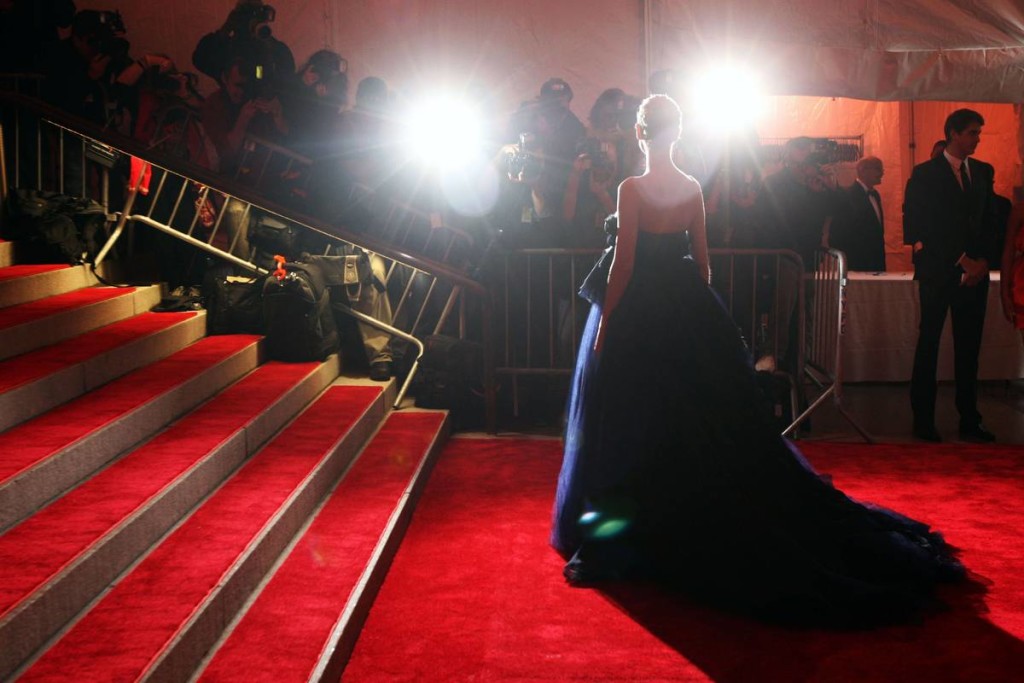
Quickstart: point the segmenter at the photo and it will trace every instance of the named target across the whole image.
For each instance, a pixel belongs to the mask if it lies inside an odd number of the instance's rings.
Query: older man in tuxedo
[[[884,174],[883,160],[873,156],[866,156],[857,163],[857,179],[844,193],[845,205],[843,214],[835,217],[830,228],[829,245],[846,253],[848,270],[857,271],[882,272],[886,270],[884,240],[884,216],[880,196],[876,188]]]
[[[948,311],[952,315],[956,390],[956,405],[960,415],[959,434],[962,439],[986,442],[995,441],[994,435],[985,428],[977,408],[977,381],[978,361],[989,286],[989,264],[986,256],[991,253],[997,233],[992,166],[971,157],[979,142],[984,119],[979,113],[968,109],[959,109],[948,116],[944,128],[947,144],[944,153],[915,167],[906,188],[904,210],[904,243],[913,246],[914,277],[919,282],[920,324],[911,382],[911,402],[914,416],[913,431],[917,438],[932,442],[942,441],[934,420],[937,387],[936,376],[940,337]]]

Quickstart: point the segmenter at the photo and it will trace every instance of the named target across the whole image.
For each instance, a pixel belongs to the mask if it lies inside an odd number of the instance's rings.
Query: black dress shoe
[[[374,381],[386,381],[390,379],[392,375],[392,363],[389,361],[377,361],[370,364],[369,374],[369,378]]]
[[[921,425],[915,425],[913,429],[913,435],[918,439],[933,443],[941,443],[943,439],[933,424],[923,424]]]
[[[986,429],[981,423],[976,423],[975,425],[960,426],[959,433],[960,438],[964,440],[982,443],[990,443],[995,442],[996,438],[994,434]]]

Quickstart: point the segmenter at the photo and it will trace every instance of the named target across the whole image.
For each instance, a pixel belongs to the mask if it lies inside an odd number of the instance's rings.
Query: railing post
[[[493,315],[494,305],[492,289],[488,287],[483,296],[481,317],[483,345],[483,356],[485,416],[485,426],[488,433],[497,434],[497,391],[494,352],[495,348],[493,334]]]
[[[102,248],[95,258],[93,264],[93,269],[98,269],[100,265],[114,245],[122,233],[133,210],[134,204],[139,192],[141,181],[137,183],[134,182],[130,185],[128,193],[122,212],[119,214],[117,223],[115,228]],[[144,161],[139,175],[140,180],[144,175],[149,163]]]
[[[0,121],[0,208],[6,200],[8,188],[8,183],[6,157],[5,136],[5,130],[2,121]],[[0,224],[2,226],[3,216],[6,212],[0,210]]]

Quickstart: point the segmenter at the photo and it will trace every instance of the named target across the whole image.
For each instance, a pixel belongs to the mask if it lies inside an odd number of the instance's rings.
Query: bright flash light
[[[479,154],[481,139],[481,115],[477,107],[453,97],[438,97],[421,101],[410,109],[406,116],[407,134],[406,147],[420,162],[441,168],[450,168],[462,166]]]
[[[704,125],[720,132],[728,132],[740,130],[753,124],[763,112],[764,102],[762,87],[755,73],[748,69],[738,66],[731,65],[708,69],[695,83],[691,93],[694,111],[697,116]]]

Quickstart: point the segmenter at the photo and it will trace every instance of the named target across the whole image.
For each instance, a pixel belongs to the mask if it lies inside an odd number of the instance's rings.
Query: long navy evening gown
[[[891,511],[853,501],[815,472],[790,442],[780,436],[756,380],[751,358],[736,326],[689,256],[686,233],[656,234],[639,231],[633,273],[621,303],[611,315],[601,354],[592,352],[612,250],[606,252],[580,290],[592,305],[579,350],[571,392],[564,455],[555,504],[552,544],[568,561],[564,572],[570,582],[583,584],[604,579],[643,577],[677,586],[700,598],[780,620],[847,623],[877,622],[903,618],[927,602],[936,582],[961,580],[966,572],[942,537],[923,524]]]

